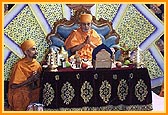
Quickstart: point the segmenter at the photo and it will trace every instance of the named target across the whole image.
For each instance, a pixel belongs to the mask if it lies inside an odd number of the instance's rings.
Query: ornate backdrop
[[[142,4],[92,4],[87,6],[91,11],[93,15],[95,15],[97,19],[102,18],[112,21],[114,29],[120,34],[120,44],[121,46],[124,42],[130,46],[136,47],[139,46],[142,50],[145,64],[148,69],[151,79],[153,79],[164,76],[164,61],[163,57],[155,43],[164,33],[164,24],[146,5]],[[4,13],[4,80],[8,80],[13,65],[17,60],[23,56],[23,55],[18,46],[25,40],[31,38],[35,40],[37,44],[37,47],[39,52],[37,60],[41,62],[48,47],[46,40],[46,36],[50,31],[55,21],[60,19],[65,18],[69,19],[75,9],[74,5],[58,4],[15,4],[8,12]],[[79,6],[77,3],[75,6]]]

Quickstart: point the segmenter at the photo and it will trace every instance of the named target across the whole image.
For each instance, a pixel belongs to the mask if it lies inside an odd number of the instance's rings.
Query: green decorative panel
[[[11,53],[10,57],[9,57],[4,66],[4,80],[7,81],[10,77],[12,71],[10,70],[12,70],[14,65],[19,59],[19,57],[18,57],[13,53]]]
[[[118,25],[117,31],[119,34],[121,38],[120,41],[120,45],[124,44],[125,42],[128,46],[132,46],[136,47],[140,45],[140,43],[144,41],[155,29],[153,25],[151,24],[150,23],[141,13],[137,11],[135,7],[131,5],[129,5],[122,18],[121,20],[120,18],[121,22],[119,26]]]
[[[120,4],[97,4],[97,12],[96,16],[98,19],[102,18],[108,20],[112,21],[111,20],[113,19],[117,12],[119,5]]]
[[[46,19],[50,25],[50,27],[53,27],[54,22],[57,20],[59,20],[63,18],[63,11],[62,4],[39,4],[39,6]]]
[[[120,23],[116,31],[118,32],[121,38],[120,39],[119,44],[122,45],[125,43],[126,44],[129,46],[134,47],[138,47],[150,34],[154,32],[156,28],[138,11],[137,10],[133,5],[128,5],[127,9],[122,17],[123,18],[118,20],[120,20]],[[157,64],[155,59],[153,57],[147,49],[144,53],[144,58],[145,58],[144,62],[149,71],[149,72],[151,79],[153,79],[159,76],[163,76],[163,73]]]
[[[159,67],[156,62],[154,58],[148,50],[147,50],[143,52],[144,61],[145,65],[148,69],[149,74],[151,79],[154,79],[158,77],[159,76],[163,76],[164,74]]]

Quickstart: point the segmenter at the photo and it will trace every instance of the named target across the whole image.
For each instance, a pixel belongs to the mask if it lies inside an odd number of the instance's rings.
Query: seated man
[[[80,27],[76,29],[78,30],[73,30],[71,34],[69,35],[64,44],[66,48],[66,50],[70,50],[72,53],[73,54],[77,53],[81,59],[86,59],[91,60],[92,58],[92,52],[94,48],[101,44],[102,44],[102,40],[101,38],[95,30],[91,29],[92,19],[92,15],[90,14],[81,14],[80,19]]]
[[[9,81],[8,98],[9,105],[11,110],[20,111],[25,111],[30,103],[37,102],[39,98],[39,96],[40,86],[39,88],[40,82],[39,75],[42,69],[40,64],[36,61],[37,50],[36,49],[35,42],[32,40],[26,40],[26,41],[22,43],[21,48],[25,55],[25,57],[17,62],[14,67]]]

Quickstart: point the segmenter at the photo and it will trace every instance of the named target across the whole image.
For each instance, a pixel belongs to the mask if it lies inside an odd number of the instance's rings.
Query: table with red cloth
[[[51,72],[44,68],[42,78],[41,86],[42,84],[41,92],[40,101],[44,106],[44,110],[65,111],[123,111],[148,111],[152,110],[151,81],[148,72],[147,68],[140,68],[127,67],[123,68],[103,69],[82,69],[62,68],[58,68],[58,72]]]

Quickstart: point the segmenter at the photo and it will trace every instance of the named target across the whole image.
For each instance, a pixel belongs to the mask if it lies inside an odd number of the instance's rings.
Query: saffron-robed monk
[[[71,49],[69,50],[74,54],[75,54],[77,50],[77,52],[81,59],[86,59],[91,60],[92,58],[92,52],[94,48],[101,44],[102,44],[102,40],[101,38],[95,30],[91,29],[92,21],[92,15],[90,14],[81,14],[80,17],[80,27],[75,30],[73,30],[66,40],[64,44],[67,50]]]
[[[10,77],[8,91],[8,98],[9,106],[10,110],[19,111],[25,111],[30,103],[37,102],[39,98],[40,89],[39,85],[40,81],[39,77],[42,69],[41,65],[36,61],[37,51],[35,44],[36,43],[32,40],[30,39],[25,41],[21,44],[21,48],[25,55],[25,57],[19,60],[14,66],[12,73]]]

